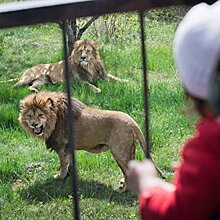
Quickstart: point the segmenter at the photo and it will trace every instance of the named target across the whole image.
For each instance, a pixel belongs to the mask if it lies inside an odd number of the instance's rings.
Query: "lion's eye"
[[[79,51],[81,54],[83,50],[81,49]]]
[[[38,116],[41,117],[44,115],[41,113],[39,113]]]
[[[87,54],[90,53],[92,52],[89,50],[87,50]]]

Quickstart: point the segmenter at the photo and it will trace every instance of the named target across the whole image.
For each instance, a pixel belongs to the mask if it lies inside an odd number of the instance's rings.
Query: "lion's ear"
[[[48,98],[47,101],[47,105],[51,110],[54,106],[54,101],[50,98]]]
[[[22,100],[21,99],[19,104],[20,110],[23,110],[29,107],[30,103],[28,99],[26,98]]]
[[[74,44],[74,48],[76,48],[84,41],[82,40],[77,40]]]
[[[98,43],[94,41],[91,41],[91,45],[92,45],[94,49],[98,49]]]
[[[21,109],[25,108],[25,102],[22,100],[21,99],[19,106],[20,106],[20,110]]]

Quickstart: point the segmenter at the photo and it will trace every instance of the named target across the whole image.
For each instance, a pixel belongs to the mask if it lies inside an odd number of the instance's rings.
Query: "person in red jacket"
[[[174,56],[183,87],[187,94],[192,100],[201,118],[196,127],[195,133],[184,145],[181,152],[181,162],[175,173],[174,179],[172,183],[168,183],[157,177],[154,166],[150,160],[146,160],[142,162],[132,161],[128,164],[128,180],[131,191],[138,193],[139,199],[139,207],[141,219],[158,220],[191,220],[220,219],[220,116],[220,39],[220,0],[216,3],[209,5],[202,3],[191,8],[177,28],[174,40]],[[215,99],[218,99],[217,106],[213,105],[213,94]]]

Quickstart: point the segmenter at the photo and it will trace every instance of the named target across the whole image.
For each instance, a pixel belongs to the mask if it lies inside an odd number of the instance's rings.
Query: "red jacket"
[[[196,134],[185,145],[182,152],[183,161],[179,169],[177,171],[173,183],[176,187],[175,192],[169,192],[159,188],[155,188],[148,192],[142,193],[139,197],[139,204],[141,219],[158,220],[196,220],[211,219],[216,213],[220,214],[220,120],[218,123],[216,119],[202,119],[196,128]]]

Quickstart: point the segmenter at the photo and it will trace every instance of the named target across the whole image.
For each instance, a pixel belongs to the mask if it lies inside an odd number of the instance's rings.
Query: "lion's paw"
[[[120,193],[127,192],[128,191],[125,183],[125,179],[123,177],[119,182],[119,186],[118,187],[114,189],[114,191]]]
[[[101,89],[97,87],[96,88],[93,84],[92,87],[91,87],[93,91],[93,92],[97,93],[101,93]]]
[[[58,179],[59,180],[63,179],[68,175],[57,173],[59,174],[54,175],[54,179]]]
[[[96,93],[101,93],[101,89],[97,88],[94,90]]]

